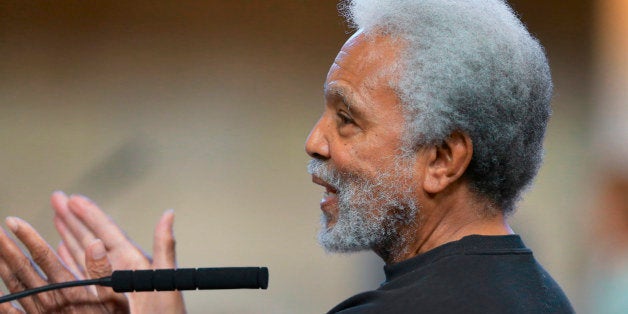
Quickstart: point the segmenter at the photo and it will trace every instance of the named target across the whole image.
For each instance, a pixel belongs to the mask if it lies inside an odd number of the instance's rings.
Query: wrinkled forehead
[[[336,57],[335,63],[353,67],[354,68],[377,67],[388,68],[399,60],[402,44],[402,40],[386,35],[358,30],[345,43]],[[346,58],[351,55],[353,58]]]
[[[399,71],[400,57],[403,50],[403,41],[384,34],[373,32],[365,32],[362,30],[357,30],[345,43],[336,57],[327,77],[326,85],[334,79],[335,70],[340,69],[344,72],[354,77],[363,79],[368,86],[384,78],[391,80],[398,77]]]

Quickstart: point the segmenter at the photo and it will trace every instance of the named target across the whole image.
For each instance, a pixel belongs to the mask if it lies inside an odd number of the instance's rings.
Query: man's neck
[[[459,240],[468,235],[506,235],[514,233],[508,224],[506,218],[500,210],[490,211],[488,202],[480,202],[466,198],[457,198],[461,201],[439,201],[427,204],[422,208],[416,223],[408,226],[400,231],[400,241],[391,245],[386,249],[374,251],[389,265],[400,262],[426,252],[447,243]]]

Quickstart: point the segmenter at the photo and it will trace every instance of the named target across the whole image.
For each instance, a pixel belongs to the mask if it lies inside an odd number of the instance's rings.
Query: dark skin
[[[10,238],[4,230],[0,230],[0,276],[9,290],[13,293],[53,283],[92,278],[99,278],[111,275],[112,269],[142,269],[175,268],[175,243],[172,229],[174,216],[172,211],[166,211],[155,228],[153,259],[132,242],[118,226],[95,204],[83,196],[67,196],[61,192],[55,192],[50,201],[55,211],[55,225],[64,241],[55,252],[37,232],[27,223],[19,218],[11,217],[7,218],[7,226],[24,245],[29,252],[31,257],[22,252],[15,241]],[[20,306],[28,313],[186,313],[181,292],[141,293],[119,294],[106,287],[89,288],[77,287],[45,292],[29,297],[19,299]],[[24,313],[20,308],[13,307],[11,303],[2,303],[0,307],[0,313]],[[37,264],[44,274],[41,274],[33,265]]]
[[[329,162],[342,171],[358,171],[375,175],[379,169],[389,169],[395,160],[389,156],[399,156],[402,146],[402,126],[405,122],[400,100],[388,82],[397,78],[394,72],[389,71],[403,46],[402,42],[389,36],[365,34],[357,32],[342,48],[328,74],[326,82],[326,104],[324,113],[312,130],[306,142],[306,151],[311,157]],[[372,249],[388,264],[400,262],[449,242],[458,240],[468,235],[504,235],[513,233],[502,214],[485,215],[491,205],[489,201],[483,199],[472,193],[463,175],[471,160],[473,153],[473,144],[471,138],[463,132],[454,132],[439,145],[423,146],[414,153],[412,171],[414,199],[422,207],[415,223],[404,226],[399,231],[408,241]],[[321,204],[321,208],[330,218],[328,228],[334,226],[338,212],[337,202],[332,195]],[[326,186],[326,182],[313,178],[314,183]]]
[[[36,231],[27,223],[18,218],[11,217],[6,220],[8,227],[13,233],[24,245],[33,257],[33,260],[49,278],[44,277],[32,267],[31,261],[8,235],[4,230],[0,231],[0,276],[11,293],[17,292],[53,283],[77,280],[76,276],[63,264],[54,251]],[[27,313],[128,313],[128,305],[123,295],[116,295],[110,288],[98,287],[95,292],[84,287],[76,287],[57,290],[19,299],[19,303]],[[102,277],[111,273],[111,269],[106,259],[102,242],[96,241],[88,246],[86,254],[86,261],[89,268],[97,271],[89,274],[94,277]],[[9,303],[1,303],[0,308],[1,313],[24,313],[19,309],[15,308]]]

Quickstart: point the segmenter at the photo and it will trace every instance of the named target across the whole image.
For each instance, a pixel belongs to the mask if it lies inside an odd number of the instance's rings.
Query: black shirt
[[[496,236],[485,236],[473,235],[446,244],[407,260],[384,267],[386,280],[377,290],[361,293],[343,301],[328,313],[534,313],[573,313],[574,311],[564,293],[558,285],[534,258],[532,253],[523,243],[518,235]]]

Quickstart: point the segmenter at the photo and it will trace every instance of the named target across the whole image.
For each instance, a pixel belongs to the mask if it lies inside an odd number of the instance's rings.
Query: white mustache
[[[308,164],[307,169],[308,173],[317,177],[324,181],[335,189],[340,190],[342,186],[346,184],[344,180],[338,170],[337,170],[327,162],[321,160],[315,159],[311,159]]]

